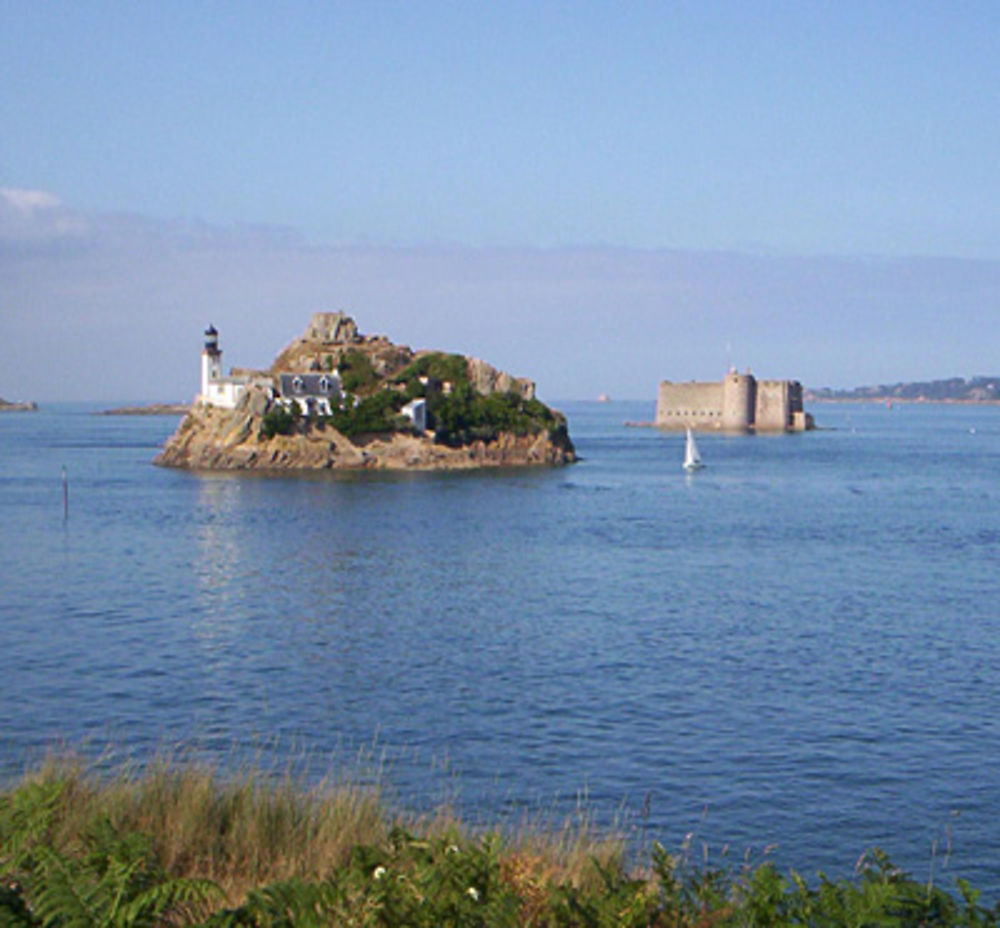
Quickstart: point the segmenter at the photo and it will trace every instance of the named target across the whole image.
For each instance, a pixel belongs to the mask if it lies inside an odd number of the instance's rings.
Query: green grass
[[[986,907],[968,884],[958,881],[954,892],[903,875],[878,849],[865,854],[852,879],[831,880],[820,874],[812,884],[794,872],[782,876],[770,863],[716,870],[655,845],[644,863],[629,865],[622,835],[595,832],[584,816],[560,827],[527,825],[516,831],[467,827],[446,808],[423,818],[391,811],[377,788],[341,782],[309,788],[290,777],[270,777],[252,769],[229,778],[206,766],[160,761],[143,771],[99,776],[72,759],[43,764],[0,792],[0,921],[2,926],[433,926],[704,926],[996,926],[999,909]]]

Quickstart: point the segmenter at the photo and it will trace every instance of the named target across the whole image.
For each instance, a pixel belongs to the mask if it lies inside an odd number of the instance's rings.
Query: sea
[[[1000,893],[1000,406],[825,404],[814,407],[818,431],[781,436],[698,436],[705,469],[689,475],[682,470],[684,436],[624,424],[653,418],[653,403],[564,402],[580,462],[563,468],[454,473],[261,475],[192,473],[153,467],[151,460],[179,418],[94,415],[98,407],[76,404],[0,415],[0,678],[3,682],[0,773],[10,781],[52,752],[74,752],[98,767],[145,763],[165,753],[233,769],[249,764],[317,783],[344,774],[379,783],[390,803],[417,813],[448,804],[473,826],[517,828],[528,822],[618,829],[640,856],[654,841],[714,867],[772,860],[782,871],[850,877],[863,852],[878,846],[914,878],[946,884],[961,876],[995,899]]]

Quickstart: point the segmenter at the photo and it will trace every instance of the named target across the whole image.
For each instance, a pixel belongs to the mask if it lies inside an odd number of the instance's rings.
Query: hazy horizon
[[[742,4],[504,4],[502,8],[458,7],[442,3],[304,3],[279,14],[257,5],[126,7],[101,0],[58,6],[1,0],[10,27],[0,37],[5,73],[0,96],[0,395],[10,399],[187,400],[197,391],[201,332],[210,321],[220,328],[225,366],[265,367],[318,310],[343,309],[360,327],[413,347],[460,351],[537,381],[542,398],[650,398],[660,380],[716,379],[730,366],[831,388],[991,374],[1000,345],[1000,178],[991,159],[1000,138],[994,103],[1000,76],[1000,8],[989,3],[748,7]]]

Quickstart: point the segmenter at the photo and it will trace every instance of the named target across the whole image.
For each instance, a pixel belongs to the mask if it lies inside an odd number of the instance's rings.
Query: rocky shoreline
[[[501,432],[494,441],[477,440],[461,447],[450,447],[435,441],[433,434],[380,433],[353,440],[328,425],[318,423],[299,433],[266,437],[262,430],[262,416],[254,415],[249,403],[231,412],[202,404],[192,407],[178,429],[153,462],[158,465],[196,470],[270,471],[279,472],[302,470],[464,470],[477,468],[567,464],[577,459],[571,442],[554,440],[548,433],[521,436]]]

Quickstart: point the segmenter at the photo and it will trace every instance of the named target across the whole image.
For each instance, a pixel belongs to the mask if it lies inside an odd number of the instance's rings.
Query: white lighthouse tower
[[[201,392],[198,398],[200,402],[223,408],[234,408],[238,400],[247,387],[247,377],[222,377],[222,352],[218,345],[218,332],[211,323],[205,331],[205,340],[201,358]]]
[[[218,346],[218,332],[211,323],[205,331],[205,342],[201,357],[201,396],[204,401],[211,402],[211,386],[222,379],[221,351]]]

